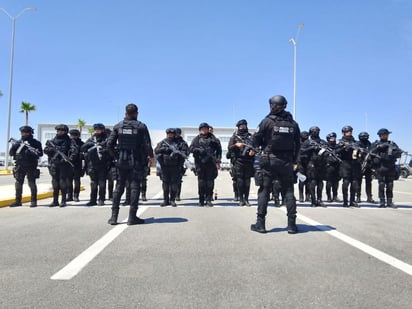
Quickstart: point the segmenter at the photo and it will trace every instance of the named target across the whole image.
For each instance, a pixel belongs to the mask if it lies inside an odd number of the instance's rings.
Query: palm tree
[[[94,134],[94,128],[93,127],[89,127],[88,130],[88,134],[89,132],[91,136],[92,135]]]
[[[77,126],[79,127],[80,135],[81,135],[83,127],[86,125],[86,121],[81,119],[78,119],[78,121]]]
[[[21,103],[20,111],[21,113],[25,113],[25,119],[26,127],[28,124],[28,116],[29,112],[35,111],[36,110],[36,106],[31,104],[31,103],[22,101],[24,102]]]

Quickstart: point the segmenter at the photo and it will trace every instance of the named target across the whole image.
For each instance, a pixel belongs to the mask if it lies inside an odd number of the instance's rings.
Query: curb
[[[8,206],[15,201],[15,198],[10,198],[6,199],[0,200],[0,208],[6,207],[10,207]],[[49,198],[53,196],[53,192],[51,191],[49,191],[47,192],[38,193],[37,195],[37,199],[39,200]],[[29,195],[27,195],[22,197],[22,203],[26,203],[31,201],[31,196]],[[85,190],[84,186],[80,186],[80,191],[84,191]]]

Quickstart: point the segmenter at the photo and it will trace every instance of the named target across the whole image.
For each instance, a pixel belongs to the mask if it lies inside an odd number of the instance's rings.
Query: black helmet
[[[300,136],[303,137],[308,137],[309,136],[309,132],[305,131],[301,131]]]
[[[69,132],[70,135],[76,136],[80,136],[80,131],[76,129],[71,129]]]
[[[55,126],[55,130],[59,131],[63,131],[68,132],[69,130],[68,126],[64,124],[60,124]]]
[[[320,129],[320,128],[316,126],[312,126],[311,128],[310,126],[309,133],[312,135],[319,135]]]
[[[330,132],[332,133],[327,134],[326,139],[329,140],[333,138],[336,139],[337,138],[337,134],[334,132]]]
[[[33,134],[34,132],[33,128],[29,126],[23,126],[19,128],[20,132],[24,132]]]
[[[247,121],[244,119],[239,120],[236,124],[236,127],[241,127],[239,126],[243,125],[247,126]]]
[[[275,96],[274,96],[269,99],[269,103],[271,107],[279,107],[286,108],[287,104],[287,101],[285,97],[281,95],[277,95]]]
[[[179,136],[182,132],[181,128],[175,128],[176,135],[177,134],[179,134]]]
[[[93,129],[96,130],[105,130],[105,126],[101,123],[97,123],[93,125]]]
[[[383,134],[391,134],[391,133],[388,129],[384,128],[382,128],[377,132],[377,136],[378,134],[379,136]]]
[[[342,128],[342,133],[348,132],[352,132],[353,130],[353,128],[349,125],[347,125]]]
[[[168,128],[167,130],[166,128],[166,133],[169,134],[169,133],[176,134],[176,129],[174,128]]]
[[[112,130],[108,128],[106,128],[105,131],[106,134],[109,135],[111,134]]]
[[[201,123],[199,125],[199,130],[202,128],[207,127],[205,128],[210,128],[209,124],[205,122]]]
[[[360,132],[358,136],[359,140],[368,140],[369,138],[369,134],[366,132]]]

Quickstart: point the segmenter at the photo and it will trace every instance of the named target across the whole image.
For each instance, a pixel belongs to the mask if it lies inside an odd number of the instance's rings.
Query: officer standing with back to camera
[[[52,140],[48,140],[44,149],[44,153],[48,155],[48,164],[49,172],[52,177],[53,197],[53,202],[48,206],[53,207],[57,206],[64,207],[68,204],[66,203],[67,193],[67,187],[68,177],[70,170],[74,166],[72,162],[78,154],[78,149],[76,144],[68,135],[69,127],[63,123],[55,127],[56,135]],[[59,191],[61,191],[61,202],[58,201]]]
[[[112,212],[111,218],[107,222],[112,225],[117,224],[119,210],[120,200],[125,188],[126,181],[128,181],[131,192],[131,197],[128,222],[127,225],[143,224],[144,220],[136,216],[139,201],[140,189],[140,183],[142,179],[146,160],[148,156],[153,164],[153,152],[149,132],[147,126],[143,123],[137,120],[138,114],[138,108],[135,104],[131,103],[126,106],[125,118],[114,126],[107,144],[109,153],[116,158],[116,165],[118,169],[118,177],[116,182],[116,186],[113,197]]]
[[[22,196],[24,180],[27,175],[28,184],[31,191],[31,200],[30,207],[37,207],[37,191],[36,178],[39,178],[40,171],[37,168],[38,164],[38,160],[43,154],[42,146],[40,142],[33,137],[33,129],[29,126],[23,126],[19,128],[21,135],[21,139],[17,141],[13,142],[9,152],[10,156],[13,156],[15,161],[15,165],[13,169],[13,175],[16,181],[15,184],[15,202],[9,206],[12,207],[22,206]]]
[[[287,230],[289,234],[294,234],[298,232],[296,224],[296,201],[294,195],[294,183],[295,179],[294,170],[297,165],[300,146],[300,130],[298,125],[293,119],[292,115],[286,111],[287,101],[285,96],[277,95],[269,99],[270,109],[270,113],[261,121],[256,132],[253,136],[253,144],[255,149],[262,148],[262,153],[260,157],[260,165],[261,173],[256,175],[257,181],[259,185],[258,198],[257,219],[256,223],[251,225],[251,230],[261,233],[266,233],[265,220],[269,198],[272,186],[273,179],[279,179],[284,193],[285,202],[287,210],[288,224]]]
[[[107,136],[104,124],[100,123],[93,124],[94,133],[93,136],[88,139],[81,148],[81,152],[83,153],[86,163],[87,169],[87,173],[90,178],[90,187],[91,185],[90,199],[86,206],[94,206],[96,205],[103,206],[104,204],[106,192],[106,181],[112,159],[112,158],[107,150]]]
[[[78,154],[73,158],[72,162],[74,166],[73,168],[69,170],[68,181],[67,197],[67,201],[72,201],[79,202],[79,196],[81,183],[81,179],[84,175],[83,162],[83,156],[80,152],[80,148],[84,143],[81,139],[81,135],[80,131],[76,129],[73,129],[69,131],[70,138],[75,142],[78,149]]]
[[[237,195],[239,199],[239,206],[250,206],[249,199],[250,184],[251,178],[254,174],[254,170],[253,165],[255,152],[252,146],[252,136],[248,130],[247,121],[244,119],[240,119],[236,124],[237,129],[233,134],[228,143],[228,152],[233,160],[232,159],[233,170],[232,172],[235,179]]]
[[[211,207],[213,206],[212,199],[213,197],[214,181],[218,174],[218,169],[217,167],[220,163],[222,152],[221,143],[209,130],[209,125],[204,122],[199,125],[199,135],[193,139],[189,148],[189,152],[193,154],[195,162],[196,173],[198,178],[199,207],[207,206]]]
[[[377,133],[380,138],[371,145],[371,152],[376,155],[373,159],[373,163],[375,168],[379,186],[378,188],[380,204],[380,208],[390,207],[395,208],[397,207],[393,202],[393,190],[394,180],[398,179],[399,175],[395,165],[397,159],[401,157],[403,151],[398,146],[395,142],[389,140],[389,135],[391,132],[387,128],[382,128]]]

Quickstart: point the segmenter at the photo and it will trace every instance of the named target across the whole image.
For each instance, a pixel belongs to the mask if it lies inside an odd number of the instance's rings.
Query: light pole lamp
[[[9,86],[8,101],[8,113],[6,141],[5,162],[5,169],[8,170],[9,149],[10,129],[11,114],[12,96],[13,73],[14,53],[14,48],[15,26],[15,22],[24,12],[29,11],[35,11],[38,9],[33,7],[29,7],[24,9],[18,14],[14,17],[7,12],[4,8],[0,8],[0,12],[1,11],[10,18],[12,23],[11,41],[11,45],[10,68]]]
[[[293,69],[293,118],[296,119],[296,50],[299,34],[304,25],[302,22],[301,24],[299,24],[296,36],[293,38],[289,39],[289,43],[292,43],[293,45],[294,54]]]

